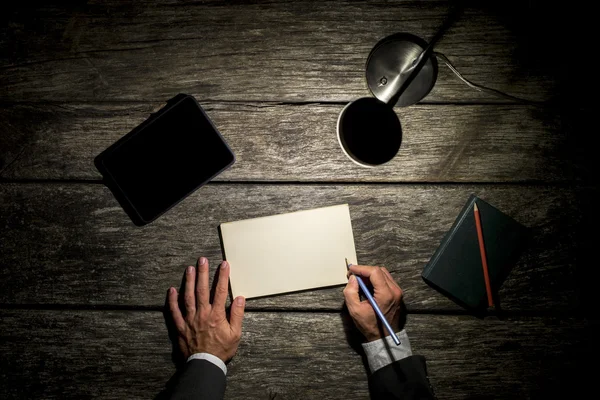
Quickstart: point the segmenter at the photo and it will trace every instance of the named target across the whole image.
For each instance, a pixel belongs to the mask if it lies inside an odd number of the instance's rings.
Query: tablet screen
[[[156,217],[233,163],[235,156],[192,97],[187,97],[181,101],[110,151],[103,157],[102,163],[114,182],[128,199],[145,223]]]

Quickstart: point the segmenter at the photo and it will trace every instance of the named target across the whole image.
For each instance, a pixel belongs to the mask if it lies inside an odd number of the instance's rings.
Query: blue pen
[[[361,278],[355,274],[354,275],[361,289],[367,298],[369,302],[373,308],[375,312],[384,325],[387,330],[391,336],[393,340],[396,345],[400,345],[401,343],[377,304],[370,292]],[[348,264],[347,258],[346,263],[348,269],[353,264]]]

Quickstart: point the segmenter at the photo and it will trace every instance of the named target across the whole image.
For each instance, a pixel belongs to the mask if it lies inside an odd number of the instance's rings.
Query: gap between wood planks
[[[500,311],[490,310],[483,314],[478,316],[474,315],[467,310],[429,309],[407,309],[405,314],[410,315],[460,316],[472,316],[479,319],[494,318],[501,320],[505,318],[522,318],[535,317],[564,318],[568,317],[575,318],[596,318],[592,315],[588,315],[582,310],[561,310],[557,311],[541,310],[514,310]],[[95,305],[83,304],[16,304],[4,303],[0,305],[0,311],[5,310],[66,311],[89,311],[93,312],[104,311],[116,312],[120,311],[127,312],[163,312],[165,308],[156,306],[104,304]],[[275,308],[263,308],[245,307],[245,313],[278,313],[307,314],[336,314],[344,312],[343,309],[333,309]]]
[[[378,181],[337,181],[333,180],[329,181],[297,181],[273,180],[269,181],[249,180],[231,181],[212,181],[203,186],[210,185],[218,186],[229,185],[254,185],[277,186],[308,186],[312,185],[321,186],[332,186],[336,185],[357,186],[425,186],[429,185],[442,186],[461,186],[465,185],[472,186],[541,186],[553,188],[584,188],[593,185],[583,181],[564,181],[548,182],[537,180],[474,182],[470,181],[398,181],[394,182]],[[100,179],[52,179],[4,178],[0,177],[0,184],[60,184],[103,185],[104,181]]]
[[[414,106],[488,106],[492,107],[503,106],[517,106],[529,108],[541,108],[543,109],[566,108],[566,104],[554,103],[550,102],[542,104],[527,104],[519,102],[500,99],[489,98],[489,100],[475,101],[471,100],[461,101],[430,101],[424,100],[408,107],[394,107],[398,110],[408,110]],[[257,108],[276,106],[345,106],[355,98],[352,98],[347,101],[322,101],[316,100],[294,101],[262,100],[251,101],[237,100],[224,100],[205,98],[198,99],[203,105],[218,104],[224,104],[253,106]],[[109,104],[118,105],[128,104],[135,105],[152,105],[165,103],[169,98],[164,99],[146,100],[114,100],[70,101],[66,100],[56,101],[10,101],[0,100],[0,107],[19,106],[53,106],[58,107],[72,105],[85,105],[92,104],[111,105]],[[579,109],[586,110],[591,107],[588,105],[578,105],[576,106],[569,106],[570,109]]]

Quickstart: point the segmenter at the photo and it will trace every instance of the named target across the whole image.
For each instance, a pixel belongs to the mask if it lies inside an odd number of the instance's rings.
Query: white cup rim
[[[343,108],[338,117],[336,128],[336,134],[340,147],[345,155],[353,162],[358,165],[362,167],[369,168],[374,168],[385,165],[389,163],[396,157],[397,153],[389,160],[383,163],[379,164],[371,164],[365,163],[353,157],[345,147],[341,141],[340,128],[341,119],[345,112],[347,108],[357,100],[353,100],[355,101],[350,102]]]

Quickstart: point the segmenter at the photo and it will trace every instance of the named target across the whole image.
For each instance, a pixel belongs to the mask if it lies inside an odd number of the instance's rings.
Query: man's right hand
[[[374,291],[373,296],[376,302],[395,332],[399,331],[401,317],[402,291],[398,284],[396,283],[387,269],[380,267],[351,265],[349,269],[351,273],[361,277],[366,284],[372,284]],[[345,301],[352,319],[359,330],[365,337],[368,343],[389,335],[378,321],[375,313],[370,303],[366,300],[361,301],[359,295],[359,285],[354,275],[350,275],[348,283],[344,290]]]

